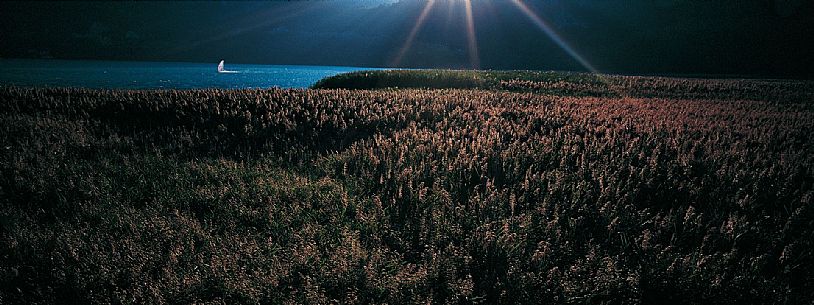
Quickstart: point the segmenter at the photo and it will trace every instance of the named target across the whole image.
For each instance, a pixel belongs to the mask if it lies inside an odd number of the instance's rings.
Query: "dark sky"
[[[59,58],[215,62],[221,59],[234,63],[303,64],[379,67],[394,66],[408,67],[467,68],[472,66],[472,51],[468,43],[465,0],[436,0],[424,23],[400,61],[396,61],[427,1],[415,0],[323,0],[313,1],[217,2],[0,2],[0,58]],[[642,74],[725,74],[788,77],[812,77],[814,68],[814,0],[523,0],[526,6],[548,24],[557,38],[601,72]],[[512,0],[471,0],[479,67],[489,69],[585,70],[584,66],[533,22]]]

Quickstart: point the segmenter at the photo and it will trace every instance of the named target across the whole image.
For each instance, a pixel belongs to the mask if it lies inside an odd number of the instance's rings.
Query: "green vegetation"
[[[553,95],[542,80],[501,80],[525,86],[521,89],[256,90],[124,91],[0,87],[0,303],[401,303],[722,304],[805,304],[814,301],[814,242],[814,109],[810,101],[800,101],[813,90],[806,82],[727,81],[636,78],[635,82],[652,84],[621,98],[609,93],[596,96]],[[593,92],[603,92],[603,83],[594,83]],[[651,92],[659,98],[636,98]],[[410,75],[402,71],[382,75]]]
[[[313,86],[314,88],[331,89],[341,88],[352,89],[401,88],[419,88],[498,89],[502,87],[501,83],[511,81],[564,82],[577,84],[596,85],[601,84],[601,78],[595,74],[535,71],[483,71],[461,70],[378,70],[374,71],[360,71],[341,74],[323,79]]]
[[[427,88],[445,88],[502,90],[516,92],[530,92],[566,96],[676,98],[685,99],[720,99],[725,100],[740,99],[761,100],[781,102],[809,102],[814,100],[814,82],[807,81],[754,80],[732,79],[698,79],[609,75],[582,73],[539,71],[482,71],[460,70],[378,70],[346,73],[323,79],[312,87],[319,89],[338,89]]]

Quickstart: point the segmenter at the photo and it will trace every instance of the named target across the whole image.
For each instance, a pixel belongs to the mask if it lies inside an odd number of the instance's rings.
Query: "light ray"
[[[551,39],[561,48],[565,51],[582,66],[589,71],[594,73],[598,73],[597,69],[578,53],[564,40],[560,37],[546,21],[539,16],[520,0],[511,0],[531,21]]]
[[[250,16],[244,17],[237,21],[238,26],[225,33],[211,35],[203,39],[189,42],[175,47],[167,52],[171,54],[188,51],[203,45],[219,42],[235,37],[244,33],[286,22],[287,21],[301,16],[314,10],[314,6],[304,5],[298,5],[291,8],[284,9],[280,12],[272,9],[268,10],[259,10]]]
[[[471,0],[464,0],[465,4],[466,13],[467,35],[469,55],[470,57],[470,62],[473,69],[479,69],[480,65],[480,61],[478,51],[474,21],[472,10]]]
[[[418,18],[415,24],[411,30],[404,44],[397,55],[391,63],[391,66],[397,66],[401,61],[405,55],[407,51],[411,48],[413,42],[417,34],[423,26],[427,16],[431,10],[436,0],[428,0]]]

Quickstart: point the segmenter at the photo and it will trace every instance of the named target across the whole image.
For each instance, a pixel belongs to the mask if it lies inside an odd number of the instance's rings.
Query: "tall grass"
[[[542,94],[536,90],[466,90],[452,89],[346,90],[342,89],[272,90],[108,91],[104,90],[0,88],[0,303],[524,303],[805,304],[814,300],[812,245],[814,234],[814,108],[785,90],[801,84],[781,83],[760,95],[765,85],[726,83],[723,91],[686,91],[682,80],[641,78],[630,84],[654,83],[636,90],[658,90],[655,98]]]
[[[517,92],[530,92],[563,96],[624,97],[735,100],[742,99],[781,102],[809,102],[814,100],[814,81],[791,81],[748,79],[701,79],[608,75],[585,73],[533,71],[482,71],[460,70],[381,70],[351,72],[326,78],[315,84],[313,88],[334,89],[428,88],[456,88],[498,90]]]

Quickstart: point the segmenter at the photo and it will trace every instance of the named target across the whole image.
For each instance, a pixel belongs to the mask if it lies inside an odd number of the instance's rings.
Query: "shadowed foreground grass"
[[[661,93],[659,98],[553,95],[516,79],[510,82],[532,86],[522,90],[401,89],[397,90],[274,90],[110,91],[101,90],[0,88],[0,303],[392,303],[727,304],[806,304],[814,300],[812,241],[814,237],[814,107],[798,99],[812,88],[783,95],[786,90],[805,83],[781,82],[761,96],[762,85],[729,81],[714,85],[716,99],[682,96],[688,92]]]

